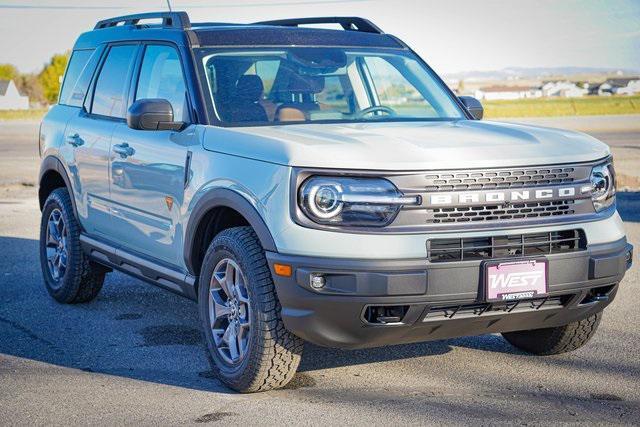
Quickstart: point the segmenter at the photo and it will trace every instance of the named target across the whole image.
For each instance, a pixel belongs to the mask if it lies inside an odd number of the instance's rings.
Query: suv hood
[[[338,124],[311,124],[257,127],[220,128],[208,127],[204,137],[204,149],[291,166],[321,168],[383,170],[394,171],[507,167],[584,162],[607,157],[610,152],[608,146],[588,135],[577,132],[518,124],[486,121],[459,120],[453,121]]]

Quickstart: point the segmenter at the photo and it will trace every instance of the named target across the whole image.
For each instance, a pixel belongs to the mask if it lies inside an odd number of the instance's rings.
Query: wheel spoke
[[[225,272],[217,271],[214,275],[215,282],[217,283],[219,289],[223,292],[227,299],[230,297],[230,292],[228,289],[226,281],[226,276]]]
[[[225,329],[221,329],[217,328],[218,329],[212,329],[212,332],[215,344],[218,346],[223,342],[223,337],[225,333]]]
[[[67,261],[67,255],[65,250],[62,250],[59,256],[59,265],[63,267],[66,267]]]
[[[228,339],[229,352],[232,360],[234,361],[238,359],[240,355],[239,353],[238,340],[237,335],[235,329],[235,323],[229,325],[228,330],[232,330],[229,334]]]
[[[59,241],[59,237],[58,232],[56,225],[53,221],[54,220],[50,220],[48,223],[48,230],[49,242],[53,243],[57,245]]]
[[[231,262],[227,262],[224,281],[225,283],[225,291],[230,298],[233,294],[235,283],[235,275],[236,271],[234,267]]]
[[[215,294],[217,292],[212,290],[211,293],[211,297],[213,301],[213,311],[212,322],[221,318],[222,317],[227,317],[231,313],[231,309],[228,305],[222,304],[218,301]]]
[[[55,256],[57,253],[57,248],[55,247],[46,247],[46,255],[48,260],[52,260]]]

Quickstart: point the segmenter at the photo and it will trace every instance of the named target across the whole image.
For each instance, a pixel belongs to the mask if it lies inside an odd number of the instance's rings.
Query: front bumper
[[[618,284],[631,264],[633,247],[623,238],[612,243],[589,245],[586,250],[544,256],[548,261],[548,298],[516,302],[485,303],[481,298],[481,261],[466,261],[439,263],[429,263],[424,259],[402,260],[364,260],[305,257],[268,252],[267,256],[282,309],[282,315],[285,325],[290,331],[304,339],[318,345],[343,348],[361,348],[482,334],[559,326],[585,318],[600,311],[612,301],[617,291]],[[378,313],[379,307],[396,307],[402,313],[387,323],[378,322],[370,313]],[[285,278],[274,273],[274,262],[293,266],[293,275]],[[325,275],[326,285],[320,290],[312,289],[309,276],[318,273]]]

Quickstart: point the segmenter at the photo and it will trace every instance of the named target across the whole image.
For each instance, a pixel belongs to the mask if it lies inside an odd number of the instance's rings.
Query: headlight
[[[307,179],[300,187],[298,201],[300,207],[307,217],[316,223],[328,225],[355,226],[386,226],[393,220],[403,205],[416,205],[420,203],[419,196],[404,196],[390,181],[379,178],[354,178],[342,177],[314,176]]]
[[[615,184],[615,172],[612,163],[606,163],[593,167],[591,175],[591,196],[596,212],[602,211],[615,203],[615,195],[616,191]]]

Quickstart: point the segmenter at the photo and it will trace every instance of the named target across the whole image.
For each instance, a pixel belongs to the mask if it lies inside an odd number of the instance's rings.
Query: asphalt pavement
[[[212,376],[203,347],[195,303],[119,273],[110,274],[100,295],[93,303],[69,306],[56,303],[46,293],[40,274],[37,253],[39,214],[33,185],[37,168],[34,124],[0,124],[0,248],[0,425],[148,425],[217,423],[250,425],[293,424],[505,424],[589,423],[598,424],[638,424],[640,417],[640,287],[639,269],[636,265],[629,271],[614,302],[607,308],[598,332],[590,344],[570,354],[536,358],[513,349],[498,334],[356,351],[340,351],[307,345],[299,372],[287,389],[252,395],[233,394]],[[619,194],[619,206],[630,241],[640,248],[640,193],[628,192]],[[638,151],[640,131],[600,129],[601,138],[612,145],[621,144]]]

